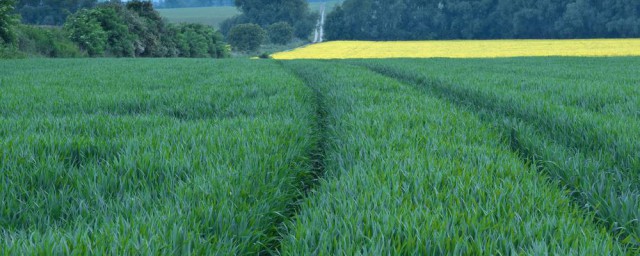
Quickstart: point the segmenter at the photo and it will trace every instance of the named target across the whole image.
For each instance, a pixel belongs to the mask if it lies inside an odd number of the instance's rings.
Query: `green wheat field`
[[[640,239],[640,57],[590,58],[533,57],[529,58],[475,59],[298,60],[294,61],[231,59],[40,59],[0,61],[0,218],[0,255],[254,255],[442,255],[513,254],[536,255],[637,255]]]

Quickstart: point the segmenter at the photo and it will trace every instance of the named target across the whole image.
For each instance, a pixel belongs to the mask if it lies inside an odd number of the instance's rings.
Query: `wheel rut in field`
[[[592,157],[577,149],[573,149],[555,140],[550,136],[539,131],[536,127],[519,117],[503,113],[483,105],[479,98],[469,99],[449,88],[447,84],[436,79],[421,79],[401,75],[385,69],[358,63],[351,64],[364,67],[374,72],[401,82],[424,94],[428,94],[452,103],[457,106],[469,109],[475,112],[480,119],[496,128],[502,134],[505,141],[513,152],[517,154],[522,161],[548,176],[569,192],[573,202],[579,208],[583,208],[597,216],[598,224],[607,229],[623,244],[633,251],[640,251],[640,241],[633,242],[638,239],[634,231],[629,231],[624,227],[620,227],[615,218],[594,208],[594,200],[590,195],[596,194],[592,191],[584,191],[589,188],[578,187],[568,176],[562,176],[562,172],[570,173],[574,171],[557,165],[553,159],[543,153],[544,147],[553,147],[557,152],[561,152],[569,157],[578,156],[584,161],[595,161]],[[535,134],[534,138],[528,138],[527,134]]]
[[[276,224],[278,227],[278,232],[272,241],[266,245],[267,249],[260,255],[279,255],[282,240],[288,234],[287,227],[287,222],[295,218],[300,209],[300,204],[307,196],[319,183],[325,172],[325,157],[327,138],[327,114],[323,94],[316,88],[310,85],[311,84],[298,74],[294,70],[283,65],[281,61],[276,62],[284,69],[288,71],[297,79],[303,82],[313,92],[312,99],[313,97],[314,116],[313,129],[315,142],[314,145],[307,154],[310,164],[309,169],[309,173],[300,176],[305,176],[300,181],[299,189],[300,193],[298,197],[289,204],[289,208],[287,212],[283,214],[285,218],[282,222]]]

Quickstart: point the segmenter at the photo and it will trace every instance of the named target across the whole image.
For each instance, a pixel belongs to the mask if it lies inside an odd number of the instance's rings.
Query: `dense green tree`
[[[98,7],[93,10],[94,17],[99,21],[102,30],[104,30],[107,34],[107,38],[106,49],[108,54],[112,56],[131,57],[135,56],[136,52],[136,42],[139,38],[137,34],[133,33],[129,28],[133,15],[126,15],[126,11],[120,4],[109,4]]]
[[[85,10],[80,11],[69,18],[63,28],[69,33],[70,39],[78,44],[81,49],[86,51],[91,56],[100,56],[104,54],[107,43],[108,34],[101,26],[101,24],[97,17],[95,10]]]
[[[266,33],[259,25],[251,23],[246,24],[242,24],[236,25],[230,29],[229,34],[227,38],[228,42],[230,43],[234,50],[247,52],[250,51],[254,51],[258,50],[260,46],[266,39]]]
[[[244,15],[237,15],[223,21],[220,25],[220,30],[224,35],[228,35],[228,34],[232,27],[239,24],[243,24],[250,23],[248,18]]]
[[[131,1],[126,3],[126,8],[131,14],[125,14],[131,32],[137,35],[137,44],[136,55],[144,57],[149,57],[172,56],[175,52],[170,51],[171,43],[164,36],[167,32],[167,26],[158,12],[153,7],[152,3],[149,1]]]
[[[64,23],[68,15],[72,14],[81,9],[86,8],[90,8],[96,5],[97,0],[19,0],[17,6],[17,10],[21,16],[24,23],[42,25],[60,25]]]
[[[634,0],[426,0],[346,0],[342,5],[334,9],[327,17],[326,32],[327,39],[405,40],[428,39],[473,39],[518,38],[577,38],[600,37],[640,37],[640,1]]]
[[[242,13],[242,14],[224,21],[221,25],[221,30],[224,34],[228,34],[230,28],[238,24],[253,23],[265,28],[270,25],[279,22],[285,22],[293,26],[294,30],[294,35],[300,38],[307,38],[312,31],[318,18],[318,13],[310,13],[308,9],[308,2],[305,0],[234,0],[235,5]]]
[[[17,50],[32,56],[53,57],[68,58],[85,56],[76,44],[69,39],[67,34],[60,27],[47,27],[28,25],[19,25],[17,28]]]
[[[277,22],[267,27],[267,31],[270,41],[275,44],[279,44],[283,45],[289,43],[293,39],[294,35],[294,29],[289,23],[285,22]]]
[[[228,53],[225,45],[221,43],[223,39],[221,34],[213,29],[213,27],[200,24],[183,24],[172,25],[172,29],[174,29],[176,34],[176,43],[178,51],[178,56],[183,57],[206,57],[221,58],[228,57]]]
[[[14,27],[17,23],[18,18],[13,13],[15,2],[14,0],[0,0],[0,46],[3,44],[11,44],[15,42],[15,34]]]
[[[71,39],[91,56],[140,57],[214,57],[218,58],[227,56],[227,52],[221,35],[209,26],[194,24],[168,25],[162,19],[151,3],[134,0],[125,4],[114,2],[102,4],[95,8],[82,10],[69,17],[64,27],[69,34]]]

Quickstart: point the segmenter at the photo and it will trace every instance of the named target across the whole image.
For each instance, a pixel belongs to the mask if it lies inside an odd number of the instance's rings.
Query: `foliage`
[[[285,22],[278,22],[268,26],[266,30],[271,42],[276,44],[285,45],[293,40],[294,32],[293,27],[289,23]]]
[[[17,23],[17,17],[13,13],[15,2],[15,0],[2,0],[0,3],[0,48],[4,44],[11,44],[15,43],[15,32],[14,30]]]
[[[310,12],[310,13],[299,20],[295,23],[293,23],[294,29],[294,35],[298,38],[303,40],[307,40],[310,35],[315,28],[315,27],[320,16],[318,12]]]
[[[248,18],[244,15],[235,15],[221,22],[220,26],[220,30],[223,34],[228,36],[230,31],[233,27],[237,25],[250,23]]]
[[[27,57],[25,53],[20,51],[15,45],[0,45],[0,59],[20,59],[25,58]]]
[[[211,57],[220,58],[228,55],[222,41],[222,36],[211,27],[203,25],[187,24],[174,26],[165,23],[158,12],[154,10],[151,2],[131,1],[124,5],[117,3],[104,4],[89,10],[83,10],[70,17],[65,25],[65,29],[69,32],[73,41],[77,43],[92,56],[141,57]]]
[[[176,32],[177,46],[180,57],[206,57],[221,58],[228,57],[229,53],[222,42],[222,35],[214,30],[212,27],[200,24],[179,24],[179,25],[172,27]]]
[[[126,3],[126,10],[124,14],[129,25],[130,32],[136,36],[136,56],[149,57],[167,57],[174,56],[176,52],[173,48],[175,48],[174,44],[171,40],[176,40],[175,35],[171,36],[172,35],[168,30],[167,26],[157,11],[153,7],[152,3],[148,1],[131,1]]]
[[[229,31],[233,26],[246,23],[254,23],[264,28],[272,24],[280,22],[285,22],[293,26],[295,35],[302,39],[306,38],[312,31],[317,17],[317,13],[309,13],[309,4],[304,0],[235,0],[235,4],[242,13],[225,21],[221,25],[221,29],[223,33]]]
[[[481,0],[391,0],[387,1],[367,0],[347,0],[327,16],[326,37],[331,40],[345,39],[352,40],[414,40],[437,39],[486,39],[509,38],[597,38],[640,37],[640,1],[632,0],[606,0],[602,1],[580,0],[565,0],[559,1],[545,0],[523,1]]]
[[[107,39],[109,35],[102,27],[100,22],[97,17],[100,10],[90,10],[84,9],[73,15],[68,18],[64,26],[64,30],[69,33],[69,38],[76,43],[77,43],[80,48],[85,51],[91,56],[102,56],[105,52],[107,45]]]
[[[162,17],[167,19],[170,23],[182,23],[182,22],[203,24],[212,26],[220,29],[220,30],[225,36],[231,27],[236,24],[249,23],[249,20],[239,21],[227,20],[241,13],[234,5],[229,6],[198,7],[190,8],[181,8],[159,9],[158,10]],[[312,12],[303,20],[298,21],[295,25],[296,36],[305,40],[315,27],[318,16],[317,12]],[[320,4],[325,4],[327,10],[331,10],[332,7],[338,4],[341,0],[325,1],[324,3],[310,1],[309,8],[314,11],[319,9]],[[222,26],[223,23],[228,23],[225,27]],[[158,7],[157,2],[153,6]]]
[[[63,58],[80,57],[84,55],[76,44],[71,41],[66,33],[62,29],[54,27],[42,27],[27,25],[20,25],[18,31],[17,42],[18,49],[23,52],[33,56],[56,57]]]
[[[149,43],[144,40],[149,33],[145,34],[139,33],[142,31],[146,32],[153,31],[151,27],[146,24],[144,18],[129,11],[118,4],[101,5],[96,8],[92,9],[93,15],[99,22],[102,29],[107,33],[106,52],[108,56],[113,56],[132,57],[136,56],[136,51],[140,45],[146,45]],[[147,52],[141,50],[139,52]]]
[[[17,10],[21,16],[24,23],[42,25],[62,25],[65,21],[68,15],[72,14],[81,9],[94,7],[98,0],[19,0],[17,7]]]
[[[254,51],[258,50],[260,46],[266,39],[266,33],[259,25],[250,23],[248,24],[242,24],[236,25],[230,29],[229,33],[227,37],[228,42],[230,43],[234,50],[246,52],[250,51]]]

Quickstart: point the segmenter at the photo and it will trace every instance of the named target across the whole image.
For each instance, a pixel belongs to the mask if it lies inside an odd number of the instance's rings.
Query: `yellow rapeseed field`
[[[436,57],[459,58],[484,58],[530,56],[640,56],[640,39],[582,39],[580,40],[466,40],[444,41],[395,41],[383,42],[361,41],[334,41],[311,45],[290,51],[277,53],[271,56],[276,59],[339,59],[362,58],[427,58]]]

